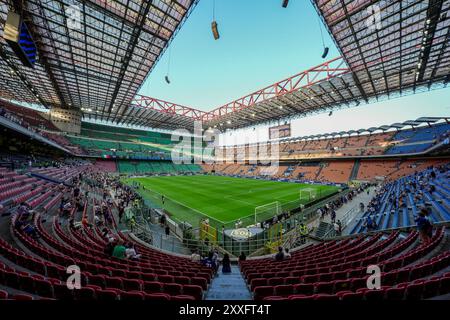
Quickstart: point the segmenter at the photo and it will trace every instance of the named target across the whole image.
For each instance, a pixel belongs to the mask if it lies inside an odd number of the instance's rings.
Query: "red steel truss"
[[[132,102],[132,106],[150,109],[164,113],[168,114],[177,115],[188,117],[194,120],[201,121],[203,118],[208,116],[209,112],[202,111],[189,107],[184,106],[174,103],[169,102],[162,100],[150,97],[141,95],[137,95]]]
[[[231,102],[212,111],[204,115],[203,120],[208,121],[212,120],[218,117],[250,107],[256,104],[300,90],[302,88],[307,88],[322,81],[325,81],[345,73],[349,72],[349,70],[346,66],[342,57],[338,57],[288,78],[273,84],[246,96]]]

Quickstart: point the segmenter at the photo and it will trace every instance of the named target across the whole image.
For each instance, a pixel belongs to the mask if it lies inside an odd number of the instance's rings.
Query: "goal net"
[[[281,207],[279,201],[275,201],[275,202],[270,203],[260,206],[255,207],[255,225],[259,222],[267,220],[272,218],[276,215],[279,215],[281,212]]]
[[[314,188],[302,188],[304,189],[300,189],[300,202],[303,203],[312,201],[316,199],[317,195],[316,189]]]

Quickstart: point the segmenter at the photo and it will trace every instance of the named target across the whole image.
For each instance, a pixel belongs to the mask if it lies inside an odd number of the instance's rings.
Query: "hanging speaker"
[[[218,25],[216,21],[213,21],[211,25],[212,30],[213,34],[215,40],[218,40],[220,37],[218,29]]]
[[[282,5],[283,8],[286,8],[288,6],[289,0],[283,0]]]
[[[169,84],[170,84],[170,80],[168,76],[166,74],[165,79],[166,83]]]
[[[322,55],[323,60],[325,58],[326,58],[329,52],[329,47],[325,47],[324,50],[323,54]]]

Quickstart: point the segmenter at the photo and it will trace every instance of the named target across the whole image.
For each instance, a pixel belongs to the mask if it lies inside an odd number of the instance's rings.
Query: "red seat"
[[[191,280],[191,284],[193,285],[197,285],[201,286],[203,290],[206,290],[208,286],[207,280],[205,278],[199,277],[192,277]]]
[[[54,294],[53,297],[58,300],[73,300],[73,291],[76,291],[74,290],[70,290],[68,289],[66,284],[64,283],[60,283],[62,284],[53,284],[53,290]]]
[[[174,281],[174,277],[170,275],[159,275],[158,277],[158,281],[164,283],[173,283]]]
[[[314,290],[314,285],[312,284],[297,284],[295,285],[294,286],[294,291],[295,291],[297,295],[312,295]]]
[[[274,278],[269,278],[267,282],[268,285],[270,286],[283,285],[284,283],[284,278],[278,277],[272,277]]]
[[[123,289],[123,287],[122,278],[118,277],[105,277],[105,279],[106,287],[109,288]]]
[[[440,283],[440,289],[439,294],[442,295],[450,293],[450,275],[445,274],[443,278],[441,278]]]
[[[147,301],[159,300],[160,301],[167,301],[171,300],[170,297],[171,299],[170,295],[163,293],[155,293],[147,294],[147,292],[144,296],[144,299]]]
[[[312,295],[306,296],[308,295],[292,295],[287,298],[290,300],[310,300],[314,297]]]
[[[36,292],[35,285],[36,279],[32,278],[34,277],[27,276],[24,276],[20,277],[20,286],[21,290],[30,293],[34,293]]]
[[[147,281],[155,281],[156,279],[156,274],[152,273],[142,273],[141,276],[142,280]]]
[[[143,288],[146,293],[159,293],[161,292],[163,287],[163,283],[155,281],[144,281],[144,283]]]
[[[186,276],[175,276],[174,280],[175,282],[176,283],[184,285],[185,284],[190,284],[190,278]]]
[[[350,280],[336,280],[338,281],[334,281],[334,291],[337,292],[342,291],[349,290],[351,286],[351,284]]]
[[[88,283],[94,285],[98,286],[102,288],[105,288],[105,276],[103,275],[92,275],[88,277]]]
[[[122,279],[123,286],[125,291],[141,291],[142,289],[142,282],[141,280],[131,279]]]
[[[337,295],[325,294],[316,294],[313,299],[315,300],[328,301],[332,301],[339,300],[339,297]]]
[[[5,290],[0,290],[0,300],[7,299],[8,299],[8,292],[4,291]]]
[[[195,301],[196,299],[195,297],[188,295],[178,295],[174,296],[171,296],[170,299],[172,301]]]
[[[317,293],[325,293],[329,294],[333,293],[334,282],[319,282],[314,285],[314,291]]]
[[[22,300],[20,301],[27,300],[33,300],[33,296],[25,294],[16,294],[12,296],[12,299],[15,300]]]
[[[183,286],[181,284],[173,283],[164,283],[163,292],[172,295],[178,295],[182,294],[182,290]]]
[[[359,301],[363,299],[363,294],[359,293],[351,292],[347,292],[341,295],[340,296],[341,300],[346,301]]]
[[[143,301],[144,299],[144,292],[132,291],[130,292],[122,292],[120,295],[120,300],[125,301]]]
[[[255,278],[250,281],[250,285],[251,291],[254,291],[255,288],[259,286],[267,286],[267,279],[265,278]]]
[[[384,291],[382,290],[368,289],[364,294],[364,298],[369,301],[375,301],[383,300],[384,298]]]
[[[285,280],[285,284],[298,284],[300,281],[299,277],[295,277],[291,276],[293,277],[286,277]]]
[[[97,290],[96,293],[97,299],[101,301],[113,301],[117,300],[119,295],[118,294],[116,291],[108,289],[103,290],[103,289],[101,290]]]
[[[197,300],[202,300],[203,296],[203,291],[201,287],[196,285],[183,285],[183,294],[186,295],[192,296]]]
[[[254,289],[254,299],[257,300],[262,300],[264,297],[273,295],[274,287],[270,286],[259,286]]]
[[[406,299],[409,300],[420,300],[421,298],[424,286],[421,282],[420,284],[411,284],[407,286],[406,291]]]
[[[42,280],[36,280],[35,283],[36,292],[39,296],[44,297],[53,297],[53,288],[52,284],[48,281]]]
[[[367,288],[367,282],[366,278],[355,278],[350,280],[351,282],[351,289],[354,291],[356,291],[361,288]]]
[[[306,275],[301,277],[303,283],[313,283],[318,282],[318,275],[316,274],[314,275]]]
[[[385,291],[385,296],[387,300],[403,300],[404,296],[405,288],[403,287],[398,287],[396,288],[387,288]]]
[[[293,294],[294,292],[294,286],[292,285],[277,285],[279,286],[275,286],[275,295],[280,296],[288,296]]]
[[[77,300],[90,301],[94,300],[96,295],[96,291],[92,288],[86,287],[82,287],[81,289],[73,291],[75,292],[75,299]]]
[[[439,295],[440,279],[438,278],[439,279],[434,279],[426,281],[425,280],[423,291],[423,298],[426,299]]]
[[[5,283],[6,286],[17,289],[20,289],[20,286],[19,277],[17,273],[12,271],[5,271],[3,274],[4,279]]]

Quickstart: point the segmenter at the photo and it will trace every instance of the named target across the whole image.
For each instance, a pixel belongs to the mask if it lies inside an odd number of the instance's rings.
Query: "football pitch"
[[[291,210],[309,202],[322,198],[336,192],[338,187],[252,179],[207,175],[198,175],[196,176],[170,176],[135,178],[124,179],[125,183],[132,184],[136,182],[140,185],[138,192],[146,199],[163,208],[169,213],[171,218],[180,222],[187,222],[197,227],[201,219],[208,218],[217,224],[232,227],[236,220],[241,219],[245,225],[255,221],[255,208],[278,201],[282,210]],[[308,192],[300,193],[300,189],[308,189]],[[162,201],[162,195],[164,195],[164,205]]]

